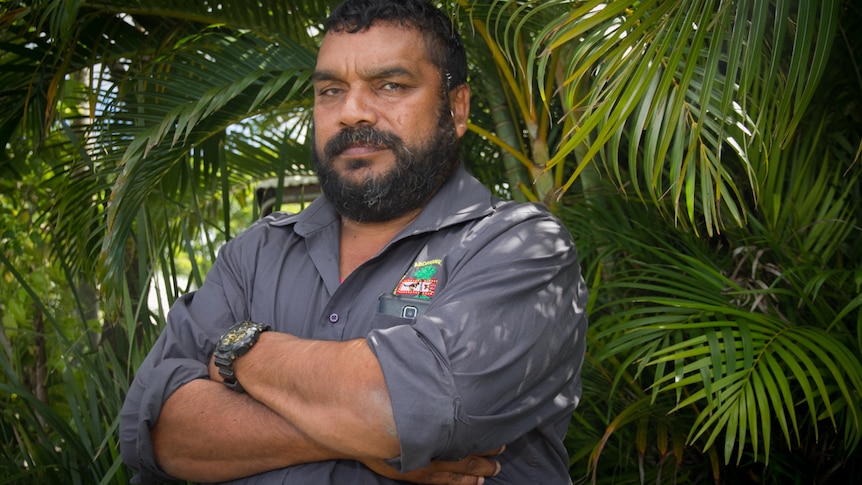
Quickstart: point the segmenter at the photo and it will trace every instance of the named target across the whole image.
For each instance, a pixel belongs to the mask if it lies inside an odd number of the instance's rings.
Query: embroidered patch
[[[418,298],[429,299],[435,295],[438,279],[434,277],[442,264],[442,259],[435,259],[435,260],[415,262],[411,268],[402,278],[394,292],[395,295],[413,296]]]
[[[436,290],[437,279],[420,280],[409,278],[404,278],[400,283],[395,292],[396,295],[405,295],[425,297],[431,298]]]

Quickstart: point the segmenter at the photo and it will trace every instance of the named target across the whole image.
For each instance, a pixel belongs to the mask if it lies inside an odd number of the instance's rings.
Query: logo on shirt
[[[442,259],[434,259],[436,260],[414,262],[411,268],[402,278],[394,292],[395,295],[411,296],[426,299],[433,297],[436,291],[438,279],[435,276],[442,264]]]

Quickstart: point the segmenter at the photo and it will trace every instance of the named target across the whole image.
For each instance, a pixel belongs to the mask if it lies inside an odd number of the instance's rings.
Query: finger
[[[482,485],[486,482],[486,477],[480,477],[469,475],[465,475],[454,473],[438,474],[433,478],[435,480],[427,483],[451,485]]]
[[[492,456],[502,454],[506,447],[505,445],[499,447],[492,450],[481,453],[477,453],[474,455],[479,456]]]
[[[435,462],[436,468],[439,470],[467,476],[479,477],[494,476],[499,473],[501,466],[499,462],[495,460],[476,455],[471,455],[457,462]]]

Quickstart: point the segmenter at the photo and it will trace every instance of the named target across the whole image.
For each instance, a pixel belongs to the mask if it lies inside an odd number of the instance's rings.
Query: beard
[[[398,135],[366,126],[345,128],[327,141],[320,155],[314,143],[311,156],[320,184],[321,190],[341,216],[357,222],[382,222],[394,219],[423,206],[452,175],[459,163],[459,148],[453,120],[445,97],[438,112],[438,119],[432,135],[419,146],[408,147]],[[357,144],[389,149],[395,156],[394,166],[385,173],[373,174],[358,182],[349,180],[333,168],[332,159],[346,149]],[[348,170],[359,170],[371,163],[366,160],[358,159],[351,162]]]

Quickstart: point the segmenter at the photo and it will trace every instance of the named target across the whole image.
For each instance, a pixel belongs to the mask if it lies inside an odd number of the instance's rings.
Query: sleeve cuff
[[[156,461],[149,431],[157,422],[164,402],[176,389],[195,379],[208,378],[208,370],[205,364],[191,359],[168,359],[163,361],[147,375],[150,379],[146,382],[135,381],[129,392],[130,397],[140,396],[135,405],[123,409],[123,414],[136,416],[128,418],[136,423],[136,428],[127,430],[125,435],[133,434],[131,446],[124,447],[124,461],[129,464],[136,464],[140,482],[146,484],[174,479],[159,469]],[[126,456],[133,451],[136,456]]]
[[[457,460],[466,456],[470,443],[463,439],[453,440],[456,429],[463,422],[464,416],[460,416],[460,401],[448,360],[443,338],[433,324],[421,321],[426,319],[418,319],[414,325],[402,325],[370,332],[366,340],[380,363],[389,393],[401,448],[400,456],[386,462],[403,473],[428,466],[432,460]]]

